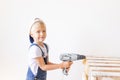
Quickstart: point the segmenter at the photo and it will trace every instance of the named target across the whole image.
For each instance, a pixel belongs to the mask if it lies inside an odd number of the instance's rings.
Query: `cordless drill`
[[[73,61],[86,59],[86,56],[78,54],[70,53],[65,53],[60,55],[60,60],[63,61]],[[67,70],[65,67],[63,70],[63,74],[66,75],[68,75]]]

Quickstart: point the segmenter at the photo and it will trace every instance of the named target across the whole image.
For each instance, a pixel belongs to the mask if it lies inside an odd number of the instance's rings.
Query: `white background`
[[[0,80],[25,80],[27,68],[27,60],[28,48],[30,43],[29,42],[28,33],[29,35],[29,29],[34,20],[34,18],[38,17],[42,19],[45,23],[47,28],[47,37],[45,41],[49,46],[50,50],[49,52],[50,58],[51,61],[57,63],[61,62],[59,59],[59,55],[62,53],[77,53],[86,55],[101,56],[120,57],[120,0],[0,0]],[[81,77],[83,72],[84,66],[81,61],[76,61],[72,66],[68,76],[67,79],[70,80],[81,80]],[[65,80],[62,74],[61,70],[54,70],[52,71],[48,71],[48,76],[47,80]]]

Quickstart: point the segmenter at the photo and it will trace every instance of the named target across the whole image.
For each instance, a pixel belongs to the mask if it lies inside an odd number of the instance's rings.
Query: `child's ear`
[[[30,33],[30,36],[33,37],[33,35],[34,34]]]

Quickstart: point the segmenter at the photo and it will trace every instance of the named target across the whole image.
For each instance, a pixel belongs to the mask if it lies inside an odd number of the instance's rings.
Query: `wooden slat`
[[[87,65],[92,66],[92,65],[95,66],[108,66],[108,67],[110,66],[113,67],[111,66],[115,67],[113,66],[120,67],[120,64],[108,64],[100,63],[102,64],[94,63],[90,63]]]
[[[109,64],[109,63],[116,64],[120,64],[120,61],[113,61],[107,60],[109,61],[101,60],[94,60],[92,61],[88,60],[87,63],[93,63],[100,64],[98,63],[102,64],[100,63]]]
[[[89,69],[90,71],[95,70],[116,70],[120,71],[120,67],[98,67],[100,66],[96,67],[92,66],[94,67],[89,67]]]
[[[86,76],[86,80],[90,79],[89,80],[95,79],[93,80],[98,80],[99,77],[109,77],[116,78],[116,77],[120,78],[120,58],[118,57],[98,57],[88,56],[86,62],[86,66],[85,70]]]
[[[120,77],[120,72],[116,72],[104,71],[99,71],[95,70],[93,71],[89,74],[95,77]]]
[[[98,56],[100,57],[96,56],[87,56],[88,61],[90,59],[103,59],[101,60],[105,59],[109,59],[116,60],[120,60],[120,57],[110,57]]]

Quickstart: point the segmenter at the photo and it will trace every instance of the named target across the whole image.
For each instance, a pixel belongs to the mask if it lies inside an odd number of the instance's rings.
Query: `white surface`
[[[120,5],[120,0],[0,0],[0,37],[1,35],[0,42],[0,75],[0,80],[25,80],[25,77],[27,69],[27,52],[29,44],[28,36],[29,32],[29,28],[31,25],[35,17],[39,17],[46,23],[47,29],[47,37],[45,42],[47,42],[50,48],[50,59],[51,61],[59,63],[60,62],[59,57],[60,53],[72,53],[78,53],[87,55],[104,56],[120,56]],[[81,79],[82,71],[84,67],[80,61],[74,63],[72,67],[69,76],[68,75],[69,80],[79,80]],[[61,70],[56,70],[52,71],[48,71],[48,80],[54,80],[59,79],[61,80]]]

